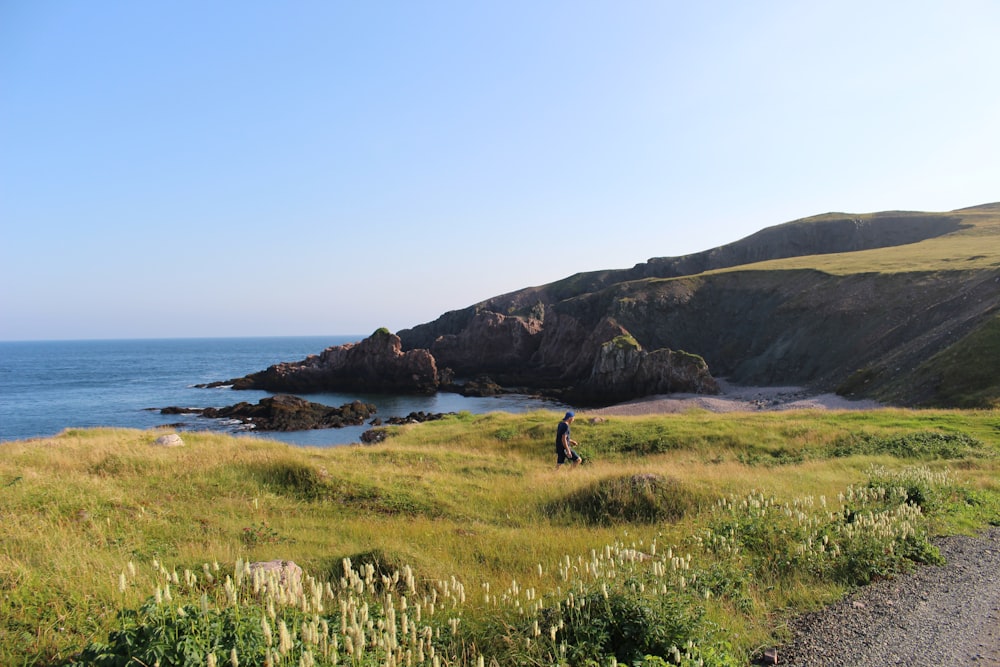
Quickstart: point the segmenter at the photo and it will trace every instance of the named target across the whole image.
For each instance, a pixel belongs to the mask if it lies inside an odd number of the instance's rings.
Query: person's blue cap
[[[569,411],[565,413],[564,419],[575,417],[575,415],[573,411]]]

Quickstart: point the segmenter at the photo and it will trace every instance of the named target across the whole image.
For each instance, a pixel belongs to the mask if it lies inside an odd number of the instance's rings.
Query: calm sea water
[[[198,384],[240,377],[282,361],[297,361],[333,345],[360,340],[362,336],[232,338],[80,341],[0,342],[0,442],[55,435],[65,428],[108,426],[146,429],[183,422],[179,430],[232,431],[233,426],[196,416],[160,415],[157,409],[168,406],[199,407],[222,407],[244,401],[255,403],[270,392],[194,388]],[[404,416],[413,411],[486,413],[492,411],[523,412],[542,408],[560,410],[565,406],[521,395],[475,398],[443,393],[432,396],[381,395],[323,393],[302,395],[309,400],[336,407],[357,399],[376,404],[378,417]],[[361,433],[370,427],[364,426],[282,433],[245,434],[249,437],[262,436],[298,445],[325,446],[359,442]]]

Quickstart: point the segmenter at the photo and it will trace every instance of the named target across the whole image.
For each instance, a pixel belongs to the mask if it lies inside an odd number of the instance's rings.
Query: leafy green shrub
[[[240,536],[243,544],[248,548],[252,548],[264,544],[272,544],[281,541],[282,539],[278,532],[264,522],[260,522],[244,528]]]
[[[726,599],[732,602],[734,608],[748,615],[754,611],[755,603],[749,591],[752,583],[752,574],[742,568],[736,560],[722,559],[707,564],[698,569],[690,585],[704,598]]]
[[[649,524],[678,521],[698,505],[698,497],[678,480],[651,474],[635,474],[601,480],[572,494],[564,500],[551,503],[547,508],[547,514],[554,515],[568,513],[590,524],[607,525],[632,522]]]
[[[956,459],[983,454],[986,450],[984,444],[978,439],[963,433],[948,433],[933,431],[919,431],[889,436],[864,433],[853,434],[833,444],[831,454],[836,457],[843,457],[855,455],[890,455],[899,458],[908,458],[925,460],[940,459]]]
[[[329,583],[287,570],[264,570],[238,560],[230,576],[206,564],[201,578],[188,570],[181,577],[157,564],[156,594],[137,609],[123,609],[106,641],[92,641],[70,661],[73,666],[124,667],[138,664],[183,667],[224,664],[290,666],[300,665],[373,667],[390,664],[430,667],[446,664],[462,667],[487,664],[606,665],[615,661],[693,666],[705,657],[722,666],[735,665],[722,642],[700,646],[696,638],[712,633],[701,624],[704,611],[696,591],[684,585],[691,558],[656,554],[655,543],[644,552],[617,544],[572,561],[568,555],[559,565],[559,585],[538,597],[534,589],[521,589],[515,582],[499,596],[485,590],[485,600],[475,616],[465,614],[465,587],[455,578],[430,583],[421,591],[409,567],[389,569],[384,552],[358,553],[358,564],[344,558],[339,572],[330,572]],[[124,571],[118,582],[123,594],[132,584]]]
[[[923,515],[918,505],[907,503],[905,490],[897,487],[892,489],[869,486],[849,489],[847,501],[841,514],[841,521],[832,523],[827,534],[830,538],[830,558],[825,564],[834,580],[849,585],[864,585],[900,572],[910,571],[915,563],[939,564],[943,562],[939,552],[930,542]]]
[[[345,563],[365,577],[371,578],[375,591],[382,593],[394,590],[404,595],[407,587],[407,581],[401,577],[400,573],[408,571],[408,567],[404,559],[397,555],[389,553],[381,549],[373,549],[367,551],[356,553],[344,558],[339,558],[324,564],[319,571],[323,579],[331,581],[337,581],[344,576],[344,567]]]
[[[669,428],[667,423],[647,422],[642,423],[620,422],[595,425],[585,436],[586,440],[601,451],[639,455],[660,453],[680,448],[676,434]]]
[[[919,507],[924,514],[928,514],[944,507],[954,483],[954,477],[948,469],[936,473],[925,467],[908,467],[898,471],[891,471],[882,466],[873,466],[868,470],[870,488],[901,488],[905,495],[905,502]]]
[[[234,650],[240,664],[264,664],[268,651],[262,621],[242,618],[236,608],[210,609],[206,606],[189,604],[174,607],[151,600],[137,610],[124,610],[119,615],[120,630],[111,631],[107,642],[93,642],[84,649],[71,664],[75,667],[126,667],[132,665],[170,665],[180,667],[201,667],[207,663],[209,653],[229,661]]]
[[[691,584],[697,575],[691,565],[691,555],[678,556],[669,548],[662,554],[653,542],[641,549],[617,543],[573,560],[567,555],[559,565],[559,587],[547,594],[537,595],[535,589],[519,590],[516,583],[499,595],[486,594],[487,612],[471,636],[489,661],[502,665],[679,665],[690,667],[701,664],[728,667],[743,664],[732,657],[732,650],[716,634],[713,625],[707,621],[700,591]]]
[[[743,565],[756,578],[768,581],[801,571],[821,578],[828,576],[834,580],[849,585],[859,585],[903,571],[908,571],[914,563],[940,563],[940,554],[930,542],[925,518],[919,506],[908,501],[907,490],[899,486],[886,487],[869,485],[849,488],[840,498],[840,511],[830,511],[826,499],[801,498],[787,504],[755,491],[744,498],[723,499],[713,512],[705,537],[696,537],[694,541],[712,553]]]
[[[732,497],[720,500],[710,519],[706,539],[694,538],[708,548],[709,552],[733,560],[738,560],[756,577],[771,580],[800,567],[810,568],[808,562],[811,552],[800,549],[800,545],[810,543],[819,529],[813,512],[814,500],[801,498],[790,505],[755,491],[742,498]]]
[[[406,605],[399,594],[378,595],[371,568],[354,569],[348,561],[344,561],[339,585],[335,588],[308,577],[251,568],[250,564],[238,561],[231,576],[216,576],[207,564],[203,580],[186,570],[183,577],[161,568],[162,579],[153,596],[137,610],[123,609],[118,616],[118,628],[109,633],[107,641],[94,641],[80,651],[71,663],[74,667],[124,667],[132,665],[158,665],[177,667],[232,664],[285,666],[346,664],[368,666],[402,662],[408,650],[421,655],[416,664],[430,664],[430,657],[439,652],[450,663],[455,657],[451,636],[441,640],[440,625],[446,625],[430,604],[419,633],[401,625],[407,622]],[[407,568],[396,576],[404,581],[404,592],[416,598],[412,575]],[[434,599],[441,599],[441,611],[457,587],[435,592]],[[119,579],[123,592],[129,584],[124,572]],[[417,610],[423,604],[415,600]],[[397,617],[396,609],[405,610]]]
[[[557,634],[567,646],[566,654],[569,664],[599,664],[606,656],[613,656],[622,664],[630,664],[648,655],[667,657],[686,644],[698,621],[697,614],[674,595],[642,596],[635,587],[607,592],[591,592],[570,608],[560,608],[558,618],[551,619],[562,628]]]
[[[979,489],[974,489],[962,486],[956,488],[955,494],[961,503],[954,508],[957,513],[963,513],[973,518],[974,522],[979,523],[984,522],[995,526],[1000,525],[1000,494],[993,490]]]

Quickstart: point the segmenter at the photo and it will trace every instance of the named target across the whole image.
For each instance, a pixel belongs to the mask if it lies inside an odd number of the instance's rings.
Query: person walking
[[[578,445],[577,441],[570,438],[570,427],[575,417],[574,411],[568,411],[559,423],[557,428],[556,439],[557,469],[563,465],[567,460],[572,462],[575,466],[581,464],[584,460],[571,448]]]

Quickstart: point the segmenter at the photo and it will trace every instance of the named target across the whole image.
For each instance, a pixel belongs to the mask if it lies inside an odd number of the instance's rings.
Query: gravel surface
[[[790,624],[794,639],[789,644],[777,649],[777,664],[796,667],[818,667],[957,666],[1000,667],[1000,528],[995,527],[976,537],[952,536],[935,541],[946,561],[944,566],[922,566],[913,573],[872,584],[823,610],[799,617]],[[772,656],[764,664],[775,664]]]

